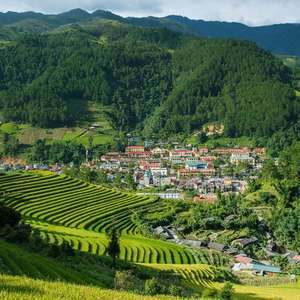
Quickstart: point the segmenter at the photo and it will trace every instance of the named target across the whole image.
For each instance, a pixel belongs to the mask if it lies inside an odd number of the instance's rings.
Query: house
[[[170,152],[170,158],[183,158],[192,157],[194,156],[194,152],[192,150],[180,149],[176,149],[171,151]]]
[[[250,264],[253,260],[253,259],[249,257],[245,254],[238,254],[240,255],[236,255],[234,258],[237,263]]]
[[[159,168],[163,165],[159,162],[153,161],[147,161],[142,160],[139,164],[139,168],[143,170],[147,170],[153,168]]]
[[[230,159],[231,164],[235,164],[236,165],[242,163],[247,163],[251,165],[255,165],[255,160],[251,155],[250,157],[250,153],[241,153],[243,154],[237,153],[232,153]]]
[[[145,147],[143,146],[129,146],[127,147],[126,147],[125,151],[127,154],[132,153],[141,152],[145,152]]]
[[[206,147],[202,147],[198,149],[198,153],[201,155],[203,155],[209,153],[209,149]]]
[[[208,168],[208,164],[206,162],[200,161],[187,161],[185,165],[185,168],[188,170],[195,170],[206,169]]]
[[[120,163],[104,162],[106,163],[103,163],[99,165],[99,169],[106,170],[116,170],[120,169]]]
[[[227,248],[228,250],[228,246],[226,246],[226,245],[214,242],[209,242],[207,247],[212,250],[216,250],[222,252],[224,252]]]
[[[175,231],[172,227],[159,226],[153,229],[153,233],[158,236],[163,237],[167,239],[177,240],[178,239],[177,235]]]
[[[266,149],[264,148],[254,148],[252,152],[259,156],[264,156],[266,153]]]
[[[287,257],[289,262],[289,263],[294,264],[299,264],[300,262],[300,255],[295,252],[289,252],[283,255],[283,256]]]
[[[164,167],[158,167],[152,166],[154,167],[150,167],[149,169],[154,177],[154,175],[159,176],[167,176],[168,174],[168,168]]]
[[[201,174],[204,176],[212,176],[215,172],[215,170],[213,169],[201,169],[193,170],[183,169],[179,169],[177,173],[178,178],[183,177],[193,176],[197,176]]]
[[[152,149],[151,148],[151,152],[153,155],[162,156],[163,156],[168,153],[168,150],[164,149],[165,148],[156,147]]]
[[[154,186],[158,186],[158,187],[170,185],[172,184],[171,179],[170,177],[162,176],[158,174],[155,174],[152,176],[153,180],[153,184]]]
[[[151,154],[151,152],[147,151],[131,151],[127,153],[128,156],[132,158],[141,159],[143,159],[150,158]]]
[[[160,198],[165,199],[182,199],[183,197],[183,195],[177,192],[173,192],[169,191],[171,192],[159,193],[157,194]]]
[[[234,240],[231,244],[237,246],[242,247],[240,248],[244,248],[249,245],[257,242],[259,240],[255,237],[252,237],[248,238],[242,238]]]
[[[153,183],[153,179],[152,175],[150,171],[146,171],[144,174],[144,175],[143,179],[142,184],[147,187],[148,186],[149,186]]]
[[[194,248],[198,248],[205,247],[207,246],[207,242],[206,241],[196,240],[191,240],[181,239],[180,241],[179,239],[177,243],[181,245],[189,246]]]
[[[248,263],[235,263],[233,267],[232,266],[232,270],[237,272],[244,271],[252,271],[263,274],[266,273],[281,273],[281,271],[280,267],[278,267],[270,265],[260,263],[253,260],[252,262]]]

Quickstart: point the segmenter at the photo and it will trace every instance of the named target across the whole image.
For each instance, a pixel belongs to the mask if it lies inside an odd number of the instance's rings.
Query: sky
[[[66,11],[76,8],[81,8],[91,12],[100,9],[109,10],[117,14],[124,16],[164,16],[172,14],[186,16],[193,19],[229,21],[240,22],[252,26],[280,23],[300,23],[300,0],[0,0],[0,11],[4,12],[9,11],[36,11],[46,13],[57,13]]]

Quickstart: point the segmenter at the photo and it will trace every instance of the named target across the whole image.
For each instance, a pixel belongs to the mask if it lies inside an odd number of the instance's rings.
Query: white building
[[[255,157],[254,159],[251,155],[250,157],[250,153],[232,153],[230,158],[230,162],[233,164],[247,163],[251,165],[255,165]]]

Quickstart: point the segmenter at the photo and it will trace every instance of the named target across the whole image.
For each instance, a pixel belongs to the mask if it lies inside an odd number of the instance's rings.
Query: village
[[[119,152],[107,153],[101,157],[99,162],[94,166],[112,175],[118,173],[125,173],[132,172],[135,184],[137,188],[140,192],[156,194],[161,198],[170,199],[185,199],[185,191],[190,191],[194,201],[213,203],[217,198],[217,193],[242,193],[246,190],[249,179],[254,178],[261,167],[265,157],[265,148],[217,148],[210,150],[206,147],[197,148],[189,147],[176,147],[169,149],[157,146],[150,148],[146,148],[143,146],[128,146],[123,153]]]
[[[226,147],[210,149],[206,147],[195,148],[190,146],[181,146],[176,145],[171,148],[162,147],[158,145],[148,147],[137,145],[131,145],[126,147],[124,152],[109,152],[99,157],[94,158],[91,160],[87,159],[80,167],[100,171],[106,174],[110,182],[113,182],[118,174],[122,181],[125,174],[130,174],[133,178],[135,184],[135,188],[140,194],[147,195],[147,194],[156,195],[164,199],[186,199],[186,196],[196,202],[204,202],[213,203],[216,201],[218,193],[226,194],[231,193],[243,193],[247,187],[247,183],[250,179],[255,178],[266,157],[264,148],[233,147],[233,148]],[[73,163],[66,165],[59,163],[52,165],[37,163],[28,164],[26,161],[19,159],[4,158],[0,163],[0,171],[39,170],[51,171],[58,174],[62,174],[66,168],[72,167]]]
[[[108,152],[92,160],[86,160],[80,167],[105,173],[112,183],[118,175],[123,181],[126,174],[132,176],[136,191],[140,195],[156,196],[162,199],[190,200],[196,203],[216,203],[219,194],[241,194],[247,190],[247,185],[251,179],[256,179],[266,157],[266,150],[262,148],[236,147],[218,147],[211,149],[205,147],[179,146],[165,147],[156,144],[149,147],[142,145],[128,145],[123,152]],[[231,269],[235,272],[249,272],[254,275],[277,274],[281,273],[280,267],[275,267],[268,261],[258,261],[245,254],[244,248],[257,242],[257,238],[253,236],[235,240],[229,245],[212,241],[196,240],[181,238],[180,229],[166,226],[159,226],[153,229],[153,235],[169,242],[197,249],[207,249],[231,256],[234,262]],[[72,163],[68,166],[61,164],[50,165],[37,163],[33,164],[27,164],[21,160],[6,160],[1,161],[0,170],[6,172],[12,171],[33,170],[49,171],[58,174],[63,174],[67,168],[72,167]],[[288,251],[282,256],[287,258],[290,264],[297,264],[300,260],[298,253]],[[264,249],[270,258],[277,254],[271,238]]]

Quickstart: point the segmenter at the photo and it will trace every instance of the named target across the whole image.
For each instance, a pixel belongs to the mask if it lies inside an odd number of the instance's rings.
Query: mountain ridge
[[[89,21],[96,19],[105,19],[116,20],[120,22],[143,27],[150,27],[167,28],[176,31],[195,35],[203,37],[220,38],[229,38],[250,40],[258,44],[259,46],[276,54],[300,56],[300,40],[300,23],[286,23],[269,25],[255,26],[250,26],[236,22],[210,21],[191,19],[183,16],[173,15],[162,17],[144,17],[140,18],[132,17],[125,17],[119,16],[109,11],[99,9],[93,12],[88,12],[82,9],[78,8],[69,11],[57,14],[47,14],[31,12],[18,13],[14,12],[0,13],[0,23],[4,28],[13,26],[21,27],[26,33],[26,27],[23,21],[30,20],[39,20],[49,24],[48,30],[52,30],[53,26],[57,27],[71,23],[77,23]],[[45,27],[38,31],[48,31]],[[19,24],[22,20],[24,24]]]

